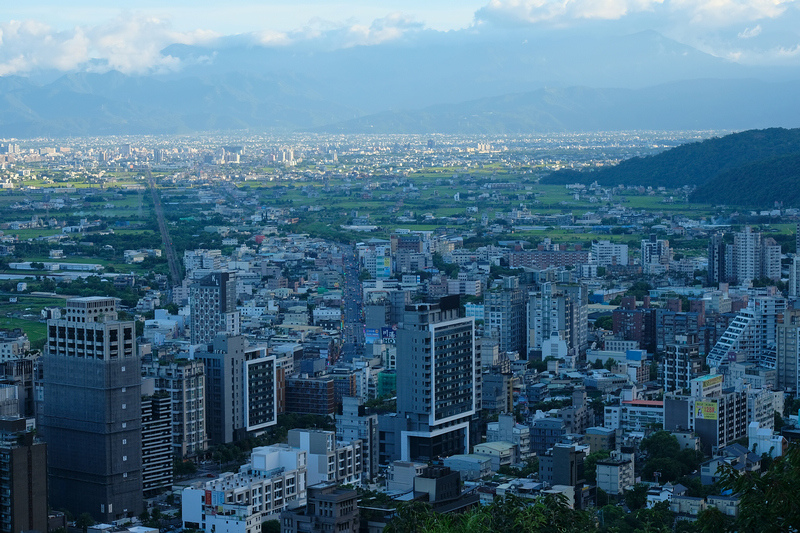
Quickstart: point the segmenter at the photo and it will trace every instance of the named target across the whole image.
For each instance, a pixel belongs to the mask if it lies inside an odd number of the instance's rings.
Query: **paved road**
[[[181,285],[182,278],[178,261],[166,224],[162,205],[152,174],[149,169],[146,171],[148,186],[151,193],[154,209],[162,239],[164,243],[165,253],[168,263],[172,286],[176,287]]]

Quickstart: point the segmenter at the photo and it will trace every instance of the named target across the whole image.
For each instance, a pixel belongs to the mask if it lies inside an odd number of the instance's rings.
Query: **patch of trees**
[[[659,482],[672,482],[697,470],[704,457],[702,452],[692,449],[681,449],[678,439],[672,434],[664,430],[653,433],[650,437],[643,439],[640,449],[646,457],[642,471],[643,479],[653,480],[657,477]]]
[[[787,205],[797,205],[800,200],[800,190],[797,186],[800,175],[800,152],[767,160],[758,161],[722,172],[701,186],[691,194],[690,198],[693,202],[750,206],[773,206],[775,201],[783,202]]]

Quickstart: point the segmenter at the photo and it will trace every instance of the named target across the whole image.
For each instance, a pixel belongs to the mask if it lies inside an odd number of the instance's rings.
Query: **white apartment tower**
[[[401,460],[426,460],[469,452],[472,421],[478,410],[478,379],[480,366],[475,347],[474,319],[459,317],[459,297],[446,297],[437,304],[427,303],[407,306],[397,337],[398,356],[397,363],[398,401],[399,434],[395,435]]]

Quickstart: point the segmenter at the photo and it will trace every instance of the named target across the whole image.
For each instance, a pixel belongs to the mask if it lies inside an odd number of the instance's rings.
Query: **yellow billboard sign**
[[[717,404],[716,402],[706,401],[696,401],[695,404],[695,415],[696,419],[711,420],[718,420]]]

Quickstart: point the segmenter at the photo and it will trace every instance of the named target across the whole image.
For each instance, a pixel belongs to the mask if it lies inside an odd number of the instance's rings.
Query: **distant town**
[[[744,531],[769,506],[747,495],[747,483],[769,478],[780,491],[780,464],[800,454],[800,206],[776,204],[755,209],[691,202],[691,188],[544,182],[555,171],[588,172],[727,133],[643,131],[552,135],[224,135],[0,139],[0,532],[193,533],[504,531],[502,523],[563,524],[564,531]]]

